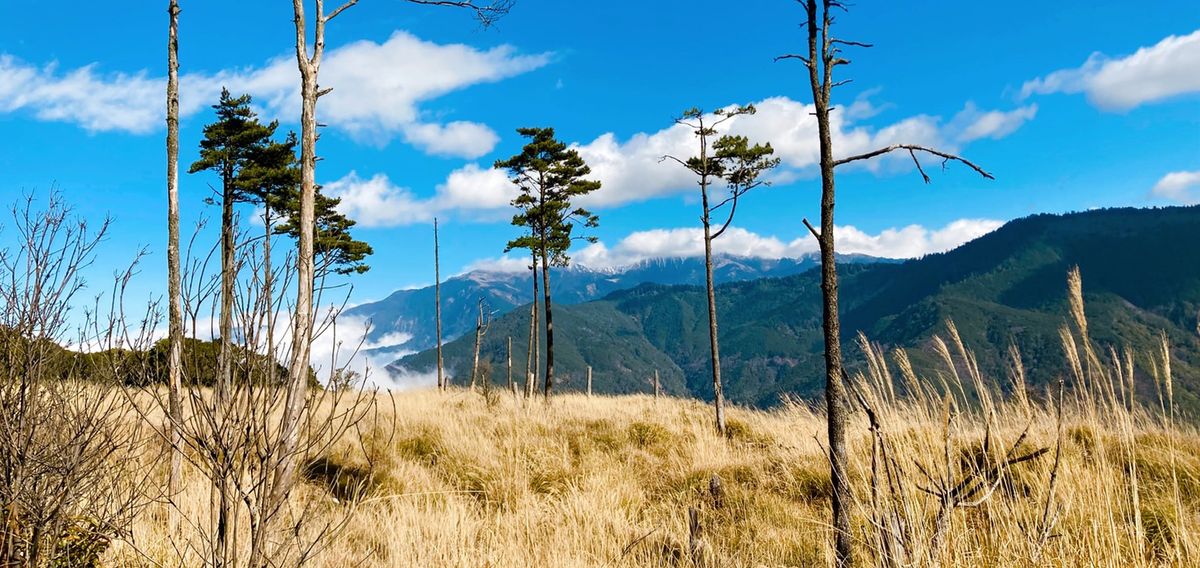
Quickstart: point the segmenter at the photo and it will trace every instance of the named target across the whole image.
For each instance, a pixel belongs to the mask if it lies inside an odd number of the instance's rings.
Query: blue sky
[[[576,252],[575,259],[595,265],[617,265],[647,257],[699,253],[697,192],[686,176],[656,156],[694,151],[686,134],[672,128],[672,118],[685,108],[756,103],[760,113],[732,124],[733,131],[773,143],[784,163],[773,186],[744,200],[733,230],[717,246],[728,252],[766,256],[794,255],[815,249],[799,219],[817,217],[818,189],[812,165],[816,150],[803,67],[771,58],[803,48],[800,5],[789,0],[609,2],[521,0],[500,24],[484,31],[464,12],[388,0],[363,0],[329,25],[322,85],[335,88],[317,110],[324,124],[317,177],[361,223],[358,234],[376,248],[370,273],[354,277],[354,303],[380,298],[396,288],[431,283],[431,216],[443,219],[443,272],[450,275],[473,266],[512,267],[500,254],[515,230],[508,225],[510,188],[490,164],[519,150],[519,126],[552,126],[588,158],[604,186],[589,205],[601,216],[600,245]],[[1021,15],[1008,2],[861,2],[839,20],[838,35],[877,46],[851,52],[853,64],[838,71],[854,82],[835,91],[841,154],[899,141],[929,144],[961,152],[996,175],[996,181],[983,181],[962,168],[926,163],[935,180],[924,186],[905,156],[839,174],[838,220],[845,249],[897,257],[944,250],[1018,216],[1110,206],[1151,206],[1200,201],[1200,10],[1193,1],[1158,2],[1131,11],[1127,2],[1053,2]],[[0,25],[0,201],[55,187],[87,218],[116,217],[110,238],[101,250],[97,271],[122,265],[140,245],[150,249],[134,293],[160,293],[165,280],[164,91],[166,2],[137,1],[117,11],[101,3],[79,3],[68,10],[42,3],[14,3]],[[180,45],[183,82],[182,171],[195,157],[201,129],[221,86],[254,95],[263,115],[299,129],[290,2],[183,1]],[[203,203],[211,176],[184,174],[180,185],[186,224],[217,211]]]

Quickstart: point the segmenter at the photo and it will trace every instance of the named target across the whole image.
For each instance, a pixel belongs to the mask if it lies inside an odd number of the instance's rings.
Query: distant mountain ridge
[[[1008,383],[1005,354],[1010,343],[1019,347],[1032,389],[1037,393],[1059,376],[1070,378],[1057,331],[1067,321],[1066,276],[1072,266],[1080,267],[1091,336],[1103,348],[1132,349],[1143,372],[1163,333],[1171,344],[1177,403],[1200,416],[1200,206],[1150,209],[1111,209],[1061,215],[1036,215],[1017,220],[953,250],[900,263],[841,264],[841,308],[847,363],[859,364],[854,337],[860,331],[883,346],[907,348],[914,364],[934,372],[941,368],[929,348],[931,336],[946,333],[945,322],[951,319],[985,371],[1002,386]],[[646,378],[659,369],[669,393],[711,398],[705,294],[702,287],[648,284],[611,293],[602,299],[556,309],[556,367],[568,390],[579,388],[584,367],[593,366],[596,390],[617,393],[647,390]],[[726,395],[736,403],[769,407],[786,394],[817,398],[823,390],[823,366],[819,270],[786,276],[725,283],[717,294]],[[517,376],[524,373],[527,337],[529,312],[517,309],[496,320],[482,351],[495,363],[502,362],[507,337],[512,335]],[[446,345],[446,362],[452,377],[469,373],[472,338],[463,338]],[[423,371],[433,366],[429,352],[407,356],[393,363],[392,370]],[[1157,400],[1152,377],[1141,375],[1138,396],[1144,401]]]
[[[649,283],[667,285],[702,284],[704,280],[703,257],[676,257],[644,260],[624,267],[596,269],[580,265],[552,270],[551,285],[555,303],[575,304],[600,298],[613,292]],[[343,315],[369,320],[373,325],[366,340],[375,345],[372,355],[376,357],[425,350],[436,344],[434,286],[422,288],[396,291],[384,299],[347,309]],[[482,297],[490,309],[502,316],[514,307],[530,303],[533,293],[530,273],[478,270],[450,278],[442,283],[443,340],[450,341],[475,328],[477,301]],[[714,257],[714,281],[724,283],[798,274],[819,265],[816,254],[793,258],[769,259],[723,255]],[[851,263],[897,262],[863,255],[844,255],[843,262]]]

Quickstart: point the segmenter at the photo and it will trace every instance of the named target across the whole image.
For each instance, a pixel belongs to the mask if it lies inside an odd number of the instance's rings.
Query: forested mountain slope
[[[1112,209],[1062,215],[1037,215],[1013,221],[993,232],[949,252],[895,264],[842,265],[842,317],[847,340],[861,331],[881,345],[907,347],[919,368],[937,370],[927,344],[933,335],[945,332],[945,321],[952,320],[983,366],[999,384],[1007,383],[1005,353],[1012,342],[1018,346],[1035,389],[1062,374],[1064,359],[1057,331],[1067,318],[1066,277],[1071,266],[1080,266],[1092,336],[1100,346],[1133,349],[1145,368],[1162,332],[1172,343],[1178,399],[1183,406],[1200,410],[1200,206],[1153,209]],[[597,390],[620,392],[647,388],[646,377],[658,367],[671,391],[703,398],[710,397],[705,299],[700,287],[644,285],[583,304],[556,307],[557,370],[571,377],[565,388],[580,388],[584,366],[593,365]],[[744,404],[770,406],[786,393],[815,398],[823,386],[819,275],[815,270],[792,276],[728,283],[717,290],[723,369],[729,399]],[[498,366],[492,377],[502,380],[505,346],[512,335],[516,375],[525,371],[529,310],[517,309],[496,320],[482,350]],[[446,360],[452,374],[460,378],[469,375],[473,333],[447,345]],[[425,370],[433,365],[431,351],[406,357],[393,364],[392,369]],[[1153,381],[1142,376],[1140,395],[1154,397]],[[853,367],[859,354],[851,347],[846,356]]]

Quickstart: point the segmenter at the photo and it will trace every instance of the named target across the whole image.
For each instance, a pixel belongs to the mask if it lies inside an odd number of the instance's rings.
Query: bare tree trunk
[[[267,318],[266,326],[267,340],[267,354],[270,359],[268,373],[269,384],[275,384],[276,377],[275,366],[276,357],[274,347],[275,304],[272,291],[273,277],[271,258],[271,253],[273,222],[271,215],[271,208],[268,202],[264,209],[263,269],[264,274],[263,287],[263,296],[266,300]]]
[[[546,358],[544,396],[548,404],[552,392],[554,381],[554,351],[553,336],[552,311],[548,257],[546,253],[545,240],[543,235],[543,245],[541,253],[543,292],[544,305],[546,314]]]
[[[718,327],[713,270],[711,228],[707,187],[707,179],[703,179],[701,186],[703,212],[702,221],[704,234],[706,291],[707,295],[711,360],[714,395],[714,404],[716,427],[718,433],[724,437],[726,430],[726,426],[718,335]],[[707,172],[707,151],[706,144],[702,136],[701,160],[706,163],[703,167]],[[657,390],[657,370],[656,372],[656,392]]]
[[[216,394],[218,405],[224,403],[232,383],[233,354],[232,349],[234,286],[236,280],[234,222],[234,179],[231,165],[227,165],[223,181],[220,246],[221,252],[220,310],[219,323],[220,345]]]
[[[510,335],[507,339],[507,373],[508,385],[515,398],[517,396],[518,392],[516,384],[513,379],[512,367],[513,369],[512,360],[512,338]]]
[[[592,395],[592,368],[589,364],[586,369],[587,396],[590,398]]]
[[[809,76],[818,127],[820,147],[820,167],[822,184],[820,245],[823,305],[823,325],[826,367],[826,404],[832,487],[832,517],[835,541],[836,567],[842,568],[854,565],[850,506],[853,498],[847,475],[846,425],[848,412],[848,396],[843,376],[838,299],[838,277],[836,265],[834,225],[834,164],[829,116],[830,60],[820,69],[818,64],[829,51],[829,0],[824,0],[823,9],[819,15],[816,0],[807,0],[808,62]]]
[[[654,373],[653,384],[654,392],[654,396],[656,400],[660,397],[660,390],[661,392],[659,370],[655,369]]]
[[[482,335],[484,327],[483,304],[483,299],[480,298],[478,304],[478,314],[477,325],[475,334],[474,355],[470,383],[469,387],[473,392],[477,382],[479,367],[479,363]]]
[[[233,410],[229,397],[233,382],[233,345],[232,341],[234,290],[236,271],[234,227],[234,180],[233,164],[226,163],[222,177],[222,191],[220,241],[220,263],[221,267],[218,329],[219,335],[218,372],[215,388],[216,420],[223,426]],[[234,509],[236,502],[232,495],[232,471],[225,463],[217,469],[218,474],[212,479],[215,504],[215,541],[218,566],[235,565],[233,558],[236,553],[234,525],[237,515]],[[224,436],[225,432],[217,432],[215,436]]]
[[[538,367],[541,363],[541,335],[538,323],[538,255],[530,251],[530,262],[529,269],[533,271],[533,301],[529,305],[529,364],[526,374],[526,399],[532,399],[534,389],[538,383]]]
[[[178,36],[178,17],[180,10],[177,0],[171,0],[169,6],[168,74],[167,95],[167,182],[168,204],[168,244],[167,248],[169,315],[169,378],[168,426],[171,445],[171,453],[168,480],[168,494],[172,502],[178,494],[181,486],[183,441],[180,426],[182,416],[182,362],[183,322],[181,281],[178,183],[179,125]],[[170,534],[174,535],[179,528],[179,513],[177,507],[172,506],[168,508]]]
[[[297,262],[297,295],[292,321],[293,327],[288,387],[282,421],[279,450],[269,499],[270,507],[280,507],[287,497],[293,484],[297,466],[296,449],[299,441],[301,420],[307,398],[310,350],[312,338],[313,298],[314,289],[315,173],[317,129],[316,114],[317,99],[321,94],[318,89],[317,78],[325,44],[324,31],[327,21],[322,0],[316,0],[316,12],[314,22],[313,55],[309,57],[307,51],[306,20],[303,0],[293,0],[297,63],[301,77],[302,114],[301,119],[301,178],[299,232]],[[334,15],[350,5],[335,10]]]
[[[444,391],[446,387],[444,376],[444,369],[442,345],[441,306],[440,281],[440,256],[438,236],[438,221],[436,217],[434,219],[434,242],[435,264],[435,310],[437,350],[437,388]]]
[[[540,362],[538,351],[539,336],[537,307],[538,303],[538,278],[536,254],[531,253],[531,264],[533,291],[531,306],[531,313],[527,371],[525,394],[526,398],[532,398],[536,382],[537,366]]]

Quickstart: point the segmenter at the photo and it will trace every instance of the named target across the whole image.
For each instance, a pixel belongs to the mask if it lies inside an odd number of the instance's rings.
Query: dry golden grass
[[[829,474],[822,447],[825,428],[823,418],[796,404],[766,412],[732,408],[728,440],[715,436],[710,407],[697,401],[642,396],[594,397],[570,394],[525,405],[506,395],[489,403],[476,393],[414,391],[383,400],[384,411],[359,439],[347,438],[295,499],[322,499],[330,519],[349,514],[347,526],[313,566],[523,567],[528,566],[690,566],[687,511],[699,508],[706,556],[724,566],[817,566],[830,563]],[[1070,404],[1063,422],[1062,462],[1051,506],[1061,512],[1036,563],[1031,560],[1045,510],[1053,453],[1007,470],[991,497],[977,507],[954,510],[943,550],[920,558],[921,542],[913,543],[913,565],[980,566],[1111,566],[1192,565],[1200,525],[1200,436],[1193,427],[1167,427],[1155,414],[1132,412],[1129,424],[1100,420]],[[922,526],[909,527],[913,540],[928,539],[939,501],[915,488],[925,482],[913,464],[940,468],[946,435],[941,410],[899,400],[889,406],[885,418],[895,460],[909,476],[903,505]],[[950,435],[955,471],[965,472],[984,435],[1010,443],[1031,423],[1023,446],[1054,448],[1057,435],[1055,411],[1016,401],[996,403],[990,432],[978,412],[960,412]],[[855,488],[860,500],[856,535],[864,561],[880,557],[871,525],[871,437],[860,414],[852,432]],[[163,515],[152,509],[141,516],[130,540],[153,559],[172,558]],[[204,519],[208,495],[206,480],[191,478],[183,502],[194,519]],[[347,489],[371,461],[375,466],[359,499],[347,499]],[[716,507],[708,489],[713,473],[723,481],[723,503]],[[1137,514],[1132,510],[1130,463],[1136,464]],[[130,556],[128,542],[109,553],[115,564]],[[338,487],[329,487],[321,475],[341,471]],[[1124,441],[1130,431],[1137,446],[1132,458]]]

